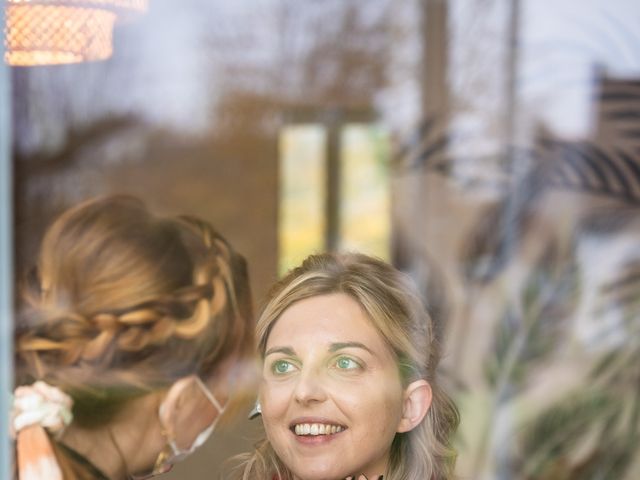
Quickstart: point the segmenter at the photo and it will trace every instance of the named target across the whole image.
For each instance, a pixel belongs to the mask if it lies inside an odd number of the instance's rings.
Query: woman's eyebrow
[[[284,346],[280,347],[273,347],[269,349],[265,352],[264,357],[274,353],[281,353],[292,356],[296,356],[296,354],[293,348],[287,346]]]
[[[373,351],[365,345],[359,342],[340,342],[336,343],[332,343],[329,348],[329,352],[335,352],[342,349],[349,348],[360,348],[365,350],[371,354],[374,355]]]

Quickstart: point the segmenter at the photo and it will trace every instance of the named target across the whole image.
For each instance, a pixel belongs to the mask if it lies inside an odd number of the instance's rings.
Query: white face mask
[[[172,450],[174,455],[170,460],[174,461],[169,463],[173,463],[181,460],[192,453],[206,442],[213,432],[220,418],[224,412],[226,407],[221,405],[210,390],[206,386],[199,377],[194,377],[199,387],[218,412],[215,418],[209,427],[208,427],[197,436],[189,449],[182,449],[175,443],[175,439],[168,439],[168,443]],[[164,404],[160,406],[160,416],[162,419],[162,411]]]
[[[172,469],[173,464],[177,463],[191,454],[206,442],[213,432],[217,424],[219,419],[225,411],[226,406],[222,406],[200,378],[196,376],[195,381],[202,392],[215,408],[218,412],[215,419],[206,429],[199,433],[189,448],[183,449],[178,446],[174,438],[168,438],[166,442],[171,451],[169,453],[166,448],[159,454],[152,472],[148,474],[131,476],[132,480],[144,480],[167,472]],[[165,418],[164,412],[167,407],[164,401],[159,408],[159,417],[162,424],[162,418]]]

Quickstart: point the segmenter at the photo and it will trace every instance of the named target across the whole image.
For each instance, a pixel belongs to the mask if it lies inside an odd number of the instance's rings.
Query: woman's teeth
[[[329,435],[338,433],[344,430],[344,427],[335,425],[330,425],[314,423],[312,424],[299,424],[295,425],[294,430],[296,435],[310,435],[314,436],[321,435]]]

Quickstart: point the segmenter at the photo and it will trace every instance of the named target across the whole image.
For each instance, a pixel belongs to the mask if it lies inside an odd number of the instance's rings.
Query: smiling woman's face
[[[390,447],[401,421],[403,405],[403,389],[393,354],[358,303],[346,294],[331,294],[314,297],[297,302],[287,309],[276,322],[267,340],[261,389],[262,416],[268,438],[279,457],[299,480],[337,480],[353,474],[366,474],[370,479],[384,474],[389,460]]]

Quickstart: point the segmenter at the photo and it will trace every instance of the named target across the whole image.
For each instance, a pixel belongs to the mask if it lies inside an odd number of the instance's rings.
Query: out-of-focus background
[[[14,214],[15,273],[18,278],[33,261],[43,230],[57,213],[85,198],[112,193],[130,193],[143,198],[156,213],[193,213],[210,220],[248,259],[257,304],[278,276],[313,251],[355,249],[383,257],[414,277],[435,320],[445,351],[441,376],[461,409],[458,473],[462,479],[622,479],[640,479],[640,3],[634,0],[318,0],[149,0],[146,10],[116,16],[112,41],[103,33],[113,53],[105,59],[55,65],[40,52],[30,59],[14,36],[27,20],[7,17],[5,67],[12,91],[10,119],[0,122],[0,132],[11,132]],[[217,435],[164,479],[218,478],[222,460],[247,449],[261,436],[258,421],[240,421]],[[47,36],[49,16],[36,19],[37,35]],[[83,60],[80,56],[57,56],[55,61]],[[8,12],[20,2],[4,0]]]

